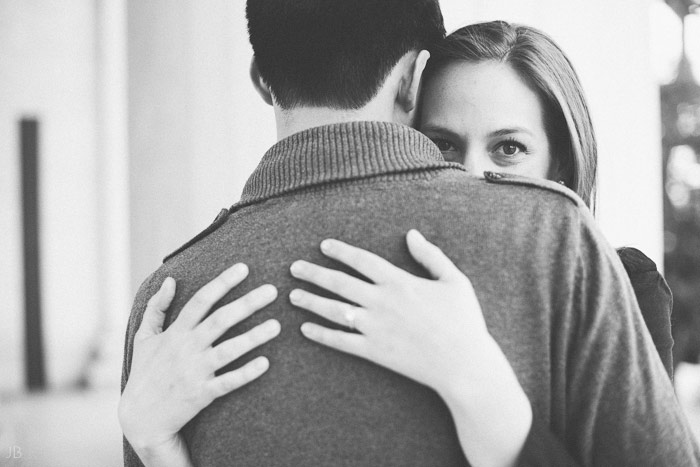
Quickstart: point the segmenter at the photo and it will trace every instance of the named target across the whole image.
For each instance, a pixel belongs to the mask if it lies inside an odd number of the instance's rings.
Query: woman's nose
[[[487,161],[488,157],[482,154],[474,153],[467,153],[464,159],[464,163],[467,173],[474,176],[482,176],[484,171],[490,170],[490,166]]]

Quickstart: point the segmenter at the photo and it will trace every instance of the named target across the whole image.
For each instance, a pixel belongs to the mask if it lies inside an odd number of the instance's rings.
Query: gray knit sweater
[[[444,162],[437,148],[420,133],[399,124],[360,122],[312,128],[280,141],[268,151],[246,185],[240,203],[172,257],[143,283],[136,298],[127,329],[123,383],[128,379],[134,335],[147,302],[168,275],[177,279],[178,287],[168,324],[196,290],[236,261],[250,265],[250,277],[221,302],[229,302],[265,282],[275,283],[280,292],[277,302],[230,330],[224,337],[232,337],[273,316],[282,323],[282,335],[224,370],[232,369],[258,355],[267,355],[272,367],[261,379],[212,403],[185,427],[184,432],[195,466],[449,466],[466,464],[447,407],[432,390],[369,362],[314,344],[300,336],[300,323],[321,319],[291,305],[287,296],[293,287],[313,288],[290,277],[289,266],[297,258],[343,269],[320,254],[319,242],[330,236],[373,251],[414,274],[424,273],[410,258],[403,239],[408,229],[417,228],[440,247],[472,280],[489,329],[510,361],[531,402],[537,418],[544,421],[578,461],[587,465],[697,465],[698,451],[642,319],[629,282],[617,256],[598,231],[585,207],[575,195],[553,183],[495,176],[485,180],[468,177],[460,166]],[[127,444],[125,465],[139,465]]]

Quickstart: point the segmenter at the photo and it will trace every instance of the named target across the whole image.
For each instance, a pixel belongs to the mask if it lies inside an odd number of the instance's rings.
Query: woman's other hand
[[[302,333],[313,341],[369,360],[433,388],[445,401],[453,414],[465,454],[474,465],[511,465],[515,463],[529,431],[532,417],[530,404],[505,356],[487,329],[480,305],[470,281],[444,254],[437,246],[427,241],[419,232],[412,230],[407,235],[407,245],[412,257],[427,270],[432,279],[414,276],[372,253],[336,240],[324,240],[320,248],[325,255],[347,265],[373,282],[367,282],[342,272],[299,260],[291,266],[292,275],[334,293],[356,305],[322,297],[300,289],[293,290],[289,295],[292,303],[357,332],[337,330],[308,322],[302,325]]]
[[[243,264],[237,264],[225,271],[193,295],[167,330],[162,331],[166,311],[175,294],[175,281],[171,278],[166,279],[159,290],[149,301],[140,326],[135,335],[130,375],[119,404],[119,418],[123,433],[145,465],[191,466],[187,449],[179,432],[185,424],[215,399],[255,380],[269,368],[269,362],[265,357],[259,356],[238,369],[216,376],[216,371],[278,335],[281,326],[277,320],[268,320],[243,334],[224,341],[213,347],[213,343],[230,328],[275,300],[278,292],[274,286],[267,284],[220,308],[204,318],[217,301],[247,277],[249,269]]]

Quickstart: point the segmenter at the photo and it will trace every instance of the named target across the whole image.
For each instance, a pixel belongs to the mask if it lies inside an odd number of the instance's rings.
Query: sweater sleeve
[[[575,271],[574,293],[569,316],[572,323],[567,369],[566,398],[567,409],[566,442],[570,452],[585,465],[647,466],[664,465],[700,465],[700,453],[686,419],[675,396],[674,390],[647,330],[630,282],[615,252],[604,239],[589,216],[583,215],[581,219],[579,248]]]
[[[539,419],[538,414],[533,413],[532,425],[524,446],[517,463],[518,467],[534,467],[561,466],[578,467],[580,464],[571,455],[562,441],[556,437],[545,423]]]
[[[672,351],[674,343],[671,331],[672,293],[666,281],[657,269],[656,264],[642,252],[634,248],[619,248],[617,252],[629,277],[632,286],[645,323],[650,333],[655,346],[665,368],[670,377],[673,378],[673,356]]]

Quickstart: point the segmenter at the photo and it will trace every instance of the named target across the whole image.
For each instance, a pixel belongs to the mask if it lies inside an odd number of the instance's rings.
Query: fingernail
[[[290,266],[290,270],[292,274],[297,274],[301,273],[303,269],[303,265],[301,261],[296,261]]]
[[[322,252],[327,253],[331,252],[333,248],[333,241],[330,239],[326,239],[321,242],[320,247],[322,251]]]
[[[246,264],[242,263],[237,263],[228,269],[229,274],[237,276],[247,274],[248,272],[248,268]]]
[[[269,367],[269,362],[266,357],[262,357],[258,359],[257,359],[254,364],[255,365],[255,369],[259,370],[263,370]]]
[[[423,241],[425,240],[425,238],[419,231],[415,229],[411,229],[408,233],[407,235],[413,236],[414,240]]]
[[[161,286],[161,290],[166,291],[170,290],[173,286],[175,282],[175,280],[171,277],[167,277],[163,282]]]
[[[303,323],[300,328],[301,332],[306,336],[310,336],[310,337],[314,335],[314,330],[313,326],[308,323]]]
[[[266,284],[261,291],[264,299],[270,299],[274,298],[277,294],[277,290],[275,286],[271,284]]]
[[[278,320],[272,319],[268,321],[267,320],[266,325],[267,330],[271,335],[275,335],[279,333],[281,329],[281,325]]]

